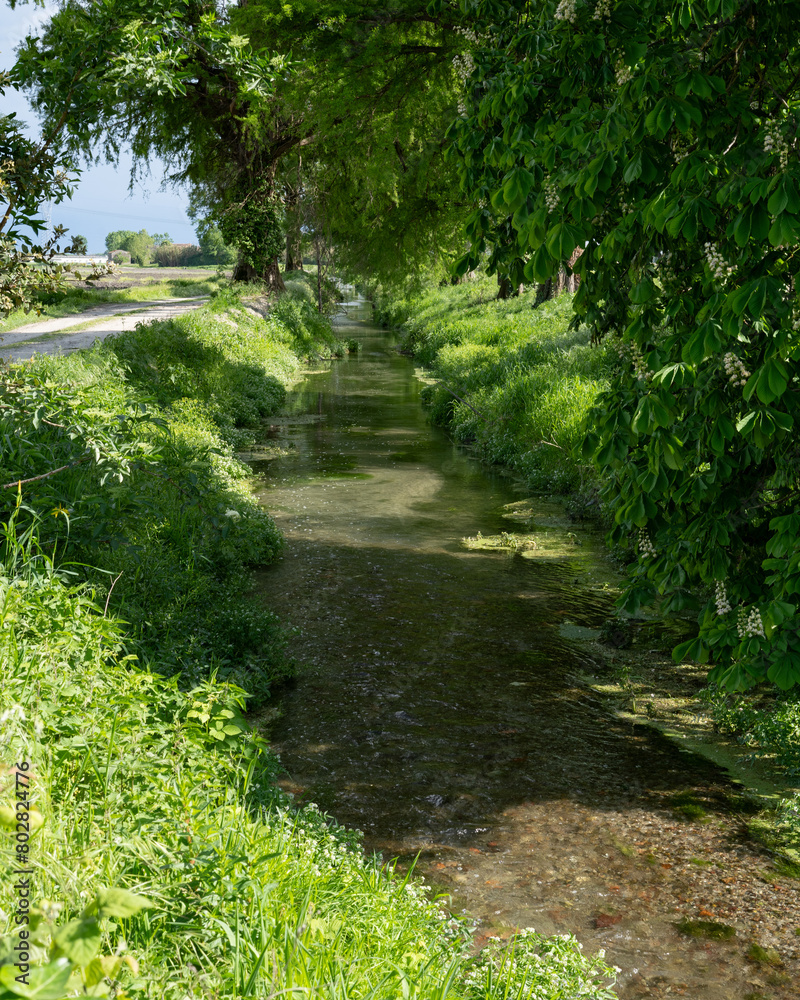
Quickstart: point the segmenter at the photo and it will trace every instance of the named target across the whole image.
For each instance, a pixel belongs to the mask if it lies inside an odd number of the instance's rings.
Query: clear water
[[[282,716],[270,724],[271,739],[287,770],[284,787],[365,832],[366,847],[408,863],[419,853],[418,871],[483,922],[478,938],[527,925],[545,933],[575,932],[587,950],[604,949],[621,970],[619,996],[744,997],[762,983],[744,959],[747,941],[695,941],[674,927],[681,915],[697,918],[705,890],[688,884],[663,843],[648,848],[650,830],[672,828],[668,840],[696,852],[697,826],[676,820],[667,800],[689,787],[723,803],[728,783],[723,773],[647,728],[621,723],[573,679],[582,657],[564,636],[564,625],[597,627],[610,613],[601,542],[586,529],[569,524],[558,505],[540,499],[527,522],[508,517],[524,495],[513,480],[487,471],[427,423],[413,363],[393,350],[391,336],[351,317],[340,335],[359,338],[364,350],[305,378],[269,431],[285,454],[253,465],[261,477],[261,498],[289,540],[285,557],[258,579],[267,604],[300,630],[292,645],[305,669],[282,698]],[[543,543],[529,552],[469,550],[461,539],[523,530]],[[794,996],[778,984],[763,996]]]

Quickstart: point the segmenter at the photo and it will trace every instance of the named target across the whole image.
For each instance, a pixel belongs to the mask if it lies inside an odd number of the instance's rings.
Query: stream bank
[[[426,420],[412,363],[397,354],[387,333],[355,322],[339,334],[360,339],[363,350],[303,382],[270,429],[282,455],[255,464],[262,498],[289,541],[288,555],[258,578],[268,606],[300,628],[294,651],[307,666],[283,700],[281,717],[270,722],[271,740],[288,773],[283,787],[364,831],[366,847],[408,863],[419,854],[418,871],[481,921],[478,941],[528,925],[543,933],[576,933],[588,952],[603,948],[621,970],[619,997],[789,998],[799,988],[797,936],[800,918],[793,881],[770,869],[769,857],[743,836],[748,804],[725,771],[638,722],[609,714],[607,700],[591,694],[581,680],[593,665],[569,630],[597,629],[611,614],[613,589],[599,537],[569,524],[558,505],[538,500],[523,520],[529,548],[475,544],[520,533],[520,494],[510,479],[479,467]]]

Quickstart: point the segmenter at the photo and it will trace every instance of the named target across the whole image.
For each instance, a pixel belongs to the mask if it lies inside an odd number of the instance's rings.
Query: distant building
[[[63,253],[52,256],[52,263],[84,265],[101,265],[106,263],[110,258],[110,254],[68,254]]]

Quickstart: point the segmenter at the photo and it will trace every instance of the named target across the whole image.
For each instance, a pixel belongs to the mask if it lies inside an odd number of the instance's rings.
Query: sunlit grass
[[[572,315],[570,295],[563,295],[534,309],[534,291],[505,301],[497,301],[495,280],[484,277],[463,285],[438,287],[413,298],[380,303],[384,321],[403,325],[403,344],[441,383],[424,390],[434,420],[448,426],[458,440],[472,443],[479,457],[491,462],[503,462],[525,477],[532,488],[572,491],[593,475],[580,461],[579,448],[583,437],[582,422],[597,393],[607,385],[610,361],[607,347],[590,347],[588,330],[568,330]]]

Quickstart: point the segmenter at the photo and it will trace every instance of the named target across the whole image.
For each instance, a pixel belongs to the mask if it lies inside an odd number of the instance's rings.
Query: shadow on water
[[[563,625],[598,627],[611,611],[600,539],[567,523],[557,505],[539,500],[521,521],[508,518],[522,495],[512,480],[479,467],[425,420],[412,363],[394,352],[385,333],[357,323],[344,329],[362,341],[363,351],[309,378],[290,396],[285,414],[276,424],[283,457],[253,466],[262,475],[261,497],[289,539],[286,557],[259,577],[268,605],[301,629],[294,650],[307,667],[282,702],[282,716],[272,723],[271,739],[288,773],[284,786],[365,833],[367,847],[407,859],[420,852],[421,870],[487,924],[532,925],[542,932],[576,932],[588,948],[604,947],[623,970],[621,997],[660,996],[693,984],[708,998],[732,997],[746,970],[730,942],[716,943],[712,968],[706,942],[688,942],[673,927],[679,891],[665,887],[665,868],[648,847],[651,827],[682,830],[669,805],[676,793],[694,788],[710,812],[725,810],[730,783],[714,765],[684,751],[651,729],[618,721],[574,679],[583,655],[562,638]],[[521,531],[542,543],[530,551],[468,549],[461,539]]]

